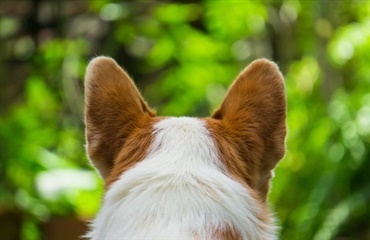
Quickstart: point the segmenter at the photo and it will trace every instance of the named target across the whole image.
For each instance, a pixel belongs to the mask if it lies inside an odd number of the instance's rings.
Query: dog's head
[[[275,64],[265,59],[261,59],[253,62],[243,70],[231,86],[219,108],[209,117],[201,119],[209,133],[217,149],[220,162],[230,176],[254,190],[261,200],[265,202],[272,171],[285,152],[285,142],[286,129],[285,125],[286,111],[286,104],[283,78]],[[113,59],[105,57],[97,57],[90,62],[87,69],[85,86],[86,104],[86,130],[88,155],[91,161],[105,181],[107,187],[115,181],[126,171],[142,161],[152,148],[155,133],[154,125],[166,119],[166,117],[159,117],[147,104],[128,75]]]
[[[275,227],[266,205],[266,198],[273,169],[284,154],[286,102],[283,78],[275,64],[265,59],[255,61],[242,71],[230,88],[221,105],[211,116],[206,118],[172,117],[160,117],[148,107],[130,78],[111,58],[99,57],[91,61],[87,69],[85,88],[86,94],[86,125],[87,147],[89,158],[105,181],[106,191],[102,208],[94,222],[88,236],[94,239],[118,238],[135,239],[179,239],[275,239]]]

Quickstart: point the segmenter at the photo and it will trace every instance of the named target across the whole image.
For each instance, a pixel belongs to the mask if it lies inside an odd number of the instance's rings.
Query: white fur
[[[214,239],[213,233],[215,229],[223,229],[228,224],[232,224],[240,233],[244,239],[275,239],[273,226],[263,222],[256,217],[261,210],[258,202],[252,198],[247,189],[228,175],[220,161],[216,147],[212,138],[203,121],[195,118],[182,117],[180,118],[167,118],[155,124],[154,129],[154,141],[146,158],[131,169],[123,173],[120,179],[116,181],[106,193],[101,210],[92,224],[92,229],[87,236],[94,240],[103,239]]]

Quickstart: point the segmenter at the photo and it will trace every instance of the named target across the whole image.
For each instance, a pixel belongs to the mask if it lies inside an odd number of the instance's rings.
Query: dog
[[[267,196],[271,177],[274,168],[285,153],[286,119],[286,97],[283,77],[275,63],[265,59],[255,60],[241,72],[229,89],[221,105],[210,117],[202,118],[180,117],[160,117],[149,107],[128,75],[111,57],[95,57],[87,66],[85,80],[85,102],[86,146],[89,159],[104,180],[105,192],[101,209],[92,223],[86,237],[93,240],[102,239],[210,239],[230,240],[237,239],[277,239],[277,227],[267,205]]]

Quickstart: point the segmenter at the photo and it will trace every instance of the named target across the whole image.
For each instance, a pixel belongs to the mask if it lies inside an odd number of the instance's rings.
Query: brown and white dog
[[[113,59],[105,57],[97,57],[90,62],[87,68],[85,84],[86,106],[86,131],[88,155],[92,163],[105,181],[105,193],[101,210],[93,221],[87,237],[94,240],[101,239],[221,239],[225,240],[240,239],[277,239],[275,225],[266,203],[272,171],[285,152],[286,120],[286,102],[283,78],[276,64],[264,59],[255,61],[242,71],[230,88],[220,107],[208,118],[172,117],[158,117],[155,112],[148,107],[130,78],[117,64]]]

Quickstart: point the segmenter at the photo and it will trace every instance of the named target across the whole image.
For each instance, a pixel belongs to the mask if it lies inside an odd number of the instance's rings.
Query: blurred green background
[[[74,239],[85,230],[85,222],[93,217],[99,207],[102,191],[102,182],[86,160],[84,145],[83,105],[83,83],[85,67],[92,57],[100,55],[113,56],[133,78],[152,107],[157,108],[160,115],[174,115],[207,116],[221,101],[228,86],[239,72],[254,59],[265,57],[277,62],[285,77],[288,100],[288,132],[286,156],[276,169],[270,200],[281,227],[280,238],[285,240],[370,239],[370,9],[369,1],[286,1],[108,1],[46,1],[2,0],[0,4],[1,103],[0,154],[0,225],[1,239]]]

